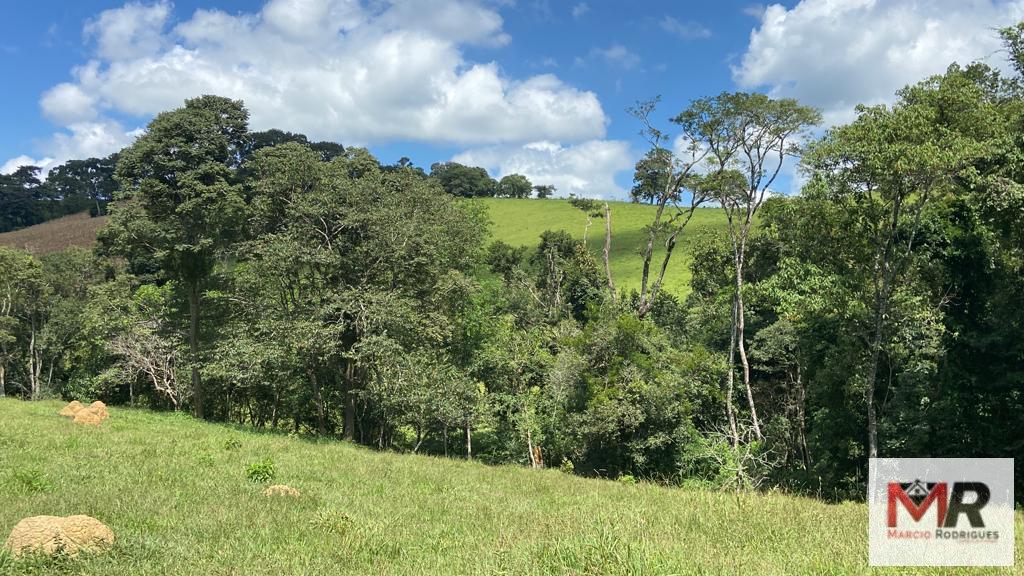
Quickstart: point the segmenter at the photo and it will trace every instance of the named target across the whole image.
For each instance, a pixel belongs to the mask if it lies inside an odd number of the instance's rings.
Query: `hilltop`
[[[111,408],[112,418],[97,429],[76,425],[56,414],[62,405],[56,401],[28,402],[0,398],[0,535],[25,516],[89,514],[110,525],[118,539],[111,553],[74,562],[16,562],[0,552],[0,574],[53,573],[144,575],[173,574],[633,574],[866,574],[865,506],[851,503],[836,505],[778,494],[737,494],[580,478],[554,470],[533,470],[511,466],[492,467],[462,460],[379,452],[338,441],[309,439],[203,422],[181,414]],[[269,499],[245,475],[247,464],[269,457],[276,471],[273,481],[295,486],[304,494],[297,499]]]

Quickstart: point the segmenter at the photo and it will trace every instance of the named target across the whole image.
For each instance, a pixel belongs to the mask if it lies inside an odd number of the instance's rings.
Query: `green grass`
[[[18,560],[0,552],[0,574],[113,574],[117,575],[448,574],[866,574],[866,509],[860,504],[833,505],[779,494],[743,495],[576,478],[554,470],[535,471],[516,467],[492,467],[456,460],[375,452],[338,441],[315,441],[200,422],[183,415],[113,408],[112,418],[97,429],[78,426],[57,415],[61,403],[0,399],[0,529],[4,534],[26,516],[88,514],[108,524],[118,537],[114,548],[106,554],[59,561]],[[304,492],[299,499],[262,497],[261,486],[246,479],[247,466],[268,458],[274,462],[274,483],[286,483]],[[923,570],[873,571],[884,574],[937,573]],[[1020,565],[1024,548],[1018,540],[1017,561]],[[961,570],[963,574],[1010,572]],[[1024,524],[1018,516],[1017,535],[1024,533]]]
[[[543,230],[565,230],[575,237],[582,239],[586,220],[585,214],[564,200],[508,199],[480,199],[487,205],[491,220],[493,238],[517,246],[536,246]],[[656,210],[653,206],[621,202],[611,202],[613,231],[613,241],[610,261],[617,288],[639,289],[642,271],[641,249],[646,245],[647,237],[644,227],[651,224]],[[697,211],[680,239],[667,272],[664,287],[668,292],[681,296],[689,292],[691,252],[691,240],[696,234],[711,230],[725,233],[726,219],[719,209],[705,208]],[[600,263],[604,239],[604,219],[595,219],[588,233],[588,246]],[[655,252],[655,266],[660,266],[665,247],[659,243]]]

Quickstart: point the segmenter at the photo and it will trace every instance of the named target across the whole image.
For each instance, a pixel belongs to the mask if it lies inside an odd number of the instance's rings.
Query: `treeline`
[[[119,187],[113,173],[119,156],[115,153],[108,157],[68,161],[52,169],[44,176],[38,166],[21,166],[9,175],[0,174],[0,233],[20,229],[64,216],[87,211],[93,216],[106,215],[106,209]],[[462,197],[494,197],[527,198],[535,194],[539,198],[549,198],[557,191],[553,185],[533,185],[526,177],[519,174],[509,174],[496,181],[484,168],[467,166],[454,162],[433,163],[429,175],[449,194]],[[328,161],[344,153],[344,146],[330,141],[310,142],[305,135],[272,129],[250,133],[238,151],[238,165],[242,164],[258,150],[291,142],[307,146]],[[394,165],[383,169],[409,169],[426,176],[422,169],[413,166],[409,158],[402,158]]]
[[[35,166],[21,166],[9,175],[0,174],[0,233],[30,226],[63,216],[88,211],[94,216],[105,214],[106,206],[112,198],[116,187],[113,174],[117,159],[117,153],[106,158],[91,158],[83,160],[72,160],[52,169],[46,179],[42,177],[40,168]]]
[[[604,251],[596,256],[565,231],[547,231],[532,248],[489,242],[483,206],[446,192],[442,180],[404,162],[385,166],[360,147],[328,153],[293,140],[254,150],[243,103],[206,95],[156,117],[136,143],[120,153],[114,174],[119,186],[97,251],[36,257],[0,250],[0,392],[36,398],[49,394],[194,412],[199,417],[347,439],[374,447],[561,468],[588,475],[741,488],[776,486],[831,498],[861,498],[868,456],[1021,456],[1024,435],[1024,169],[1024,84],[983,64],[971,64],[905,88],[894,106],[861,107],[856,121],[807,140],[820,115],[792,100],[734,92],[697,100],[672,118],[673,131],[656,126],[656,100],[634,108],[653,145],[636,182],[648,182],[656,211],[641,253],[642,276],[639,290],[619,291],[607,260],[615,241],[614,212],[606,203],[572,200],[603,228]],[[723,211],[725,230],[692,237],[692,291],[682,301],[660,287],[692,212],[702,204]],[[800,197],[771,195],[784,158],[800,154],[808,181]],[[1002,31],[1018,73],[1024,66],[1020,27]],[[669,150],[678,135],[691,144],[687,151]]]

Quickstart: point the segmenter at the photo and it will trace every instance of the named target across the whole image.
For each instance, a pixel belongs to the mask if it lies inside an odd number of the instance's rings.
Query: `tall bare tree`
[[[672,136],[654,125],[651,116],[660,101],[660,96],[647,101],[639,102],[628,111],[642,123],[641,134],[647,138],[651,148],[643,160],[637,164],[635,180],[656,207],[654,218],[647,230],[647,240],[641,252],[642,264],[641,286],[636,312],[641,318],[649,313],[661,288],[678,239],[698,208],[710,198],[701,188],[695,185],[700,178],[697,173],[710,151],[700,145],[692,130],[701,128],[698,124],[673,121],[683,129],[676,142],[683,143],[678,153],[670,148]],[[659,240],[664,242],[665,252],[656,274],[652,277],[651,270],[655,247]],[[689,192],[687,204],[681,199],[686,188]]]
[[[726,379],[730,397],[734,380],[733,361],[737,352],[742,368],[742,377],[751,417],[751,425],[757,440],[764,438],[756,408],[750,378],[750,366],[745,335],[746,322],[743,292],[748,243],[756,214],[775,183],[787,159],[798,155],[800,142],[810,129],[821,121],[820,113],[815,109],[800,105],[795,99],[773,99],[758,93],[724,93],[694,101],[688,109],[673,119],[689,138],[692,148],[706,155],[708,173],[699,185],[719,203],[727,218],[729,236],[733,254],[734,296],[730,345],[730,369]]]

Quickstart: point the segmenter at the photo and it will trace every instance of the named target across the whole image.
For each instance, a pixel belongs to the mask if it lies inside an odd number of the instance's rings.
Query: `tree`
[[[340,405],[343,435],[350,440],[374,428],[379,444],[389,445],[395,411],[376,412],[376,421],[368,416],[377,408],[366,386],[396,349],[407,352],[439,346],[448,324],[434,300],[445,292],[443,281],[454,272],[467,270],[476,260],[485,231],[479,207],[458,203],[431,179],[425,179],[410,169],[384,170],[367,151],[355,148],[325,164],[308,148],[294,142],[256,152],[247,168],[254,176],[250,209],[253,239],[241,254],[246,263],[239,271],[240,304],[233,312],[234,318],[261,337],[279,341],[306,383],[318,433],[330,434],[333,407]]]
[[[23,331],[26,317],[34,316],[31,304],[32,293],[38,289],[40,272],[38,263],[31,255],[0,245],[0,270],[5,271],[0,277],[0,396],[6,396],[12,364],[19,358],[18,347]]]
[[[46,219],[39,202],[40,196],[43,192],[40,177],[40,168],[35,166],[21,166],[10,175],[0,174],[0,232],[18,229],[40,223]]]
[[[635,203],[646,202],[654,205],[668,185],[669,172],[667,168],[673,163],[670,150],[657,146],[647,151],[644,157],[636,162],[632,187],[630,193],[631,200]]]
[[[574,194],[570,193],[569,198],[569,203],[574,207],[583,212],[587,218],[587,222],[584,228],[583,241],[585,247],[587,244],[589,228],[591,227],[593,218],[602,217],[602,203],[597,200],[575,196]]]
[[[510,174],[503,177],[499,182],[496,188],[496,196],[500,197],[517,198],[528,198],[532,190],[532,184],[525,176],[518,174]]]
[[[706,153],[712,172],[704,184],[720,203],[728,221],[728,231],[733,253],[734,283],[733,322],[730,349],[730,367],[734,351],[738,351],[742,367],[743,381],[751,414],[751,424],[757,439],[761,440],[763,436],[754,401],[745,334],[745,310],[743,291],[748,242],[754,218],[787,159],[799,153],[798,144],[809,128],[820,122],[821,114],[812,108],[801,106],[795,99],[772,99],[762,94],[740,93],[723,93],[717,96],[699,99],[674,119],[692,139],[693,147]],[[728,392],[731,398],[733,373],[731,367],[727,377]],[[740,441],[733,421],[734,441]]]
[[[864,392],[867,420],[867,450],[869,459],[878,456],[878,419],[876,405],[878,371],[891,325],[893,299],[912,264],[927,207],[940,196],[952,193],[958,181],[976,172],[973,163],[985,154],[986,144],[946,124],[946,118],[986,117],[973,110],[980,98],[979,87],[952,76],[932,87],[927,84],[903,91],[901,101],[891,108],[880,106],[858,108],[858,118],[851,124],[834,129],[812,147],[805,162],[815,170],[815,182],[832,201],[843,205],[856,217],[848,226],[866,243],[861,272],[867,277],[868,287],[865,304],[871,313],[867,334],[868,359],[864,377]]]
[[[432,163],[430,176],[438,182],[445,191],[454,196],[467,197],[491,197],[495,195],[497,183],[487,172],[484,168],[467,166],[454,162]]]
[[[106,206],[113,198],[117,185],[114,179],[114,172],[118,155],[114,154],[103,159],[91,158],[84,160],[71,160],[50,170],[46,181],[61,202],[68,203],[78,197],[91,202],[93,215],[105,215]]]
[[[643,132],[652,147],[638,165],[634,181],[639,183],[639,194],[649,195],[652,203],[657,206],[653,220],[647,231],[647,242],[641,253],[642,261],[641,287],[636,309],[638,317],[643,318],[651,309],[658,295],[679,236],[684,230],[698,207],[708,199],[707,189],[697,185],[702,179],[694,173],[709,154],[708,148],[700,144],[702,135],[709,127],[703,116],[684,116],[693,110],[693,106],[673,121],[682,128],[681,140],[688,143],[684,153],[678,157],[674,152],[664,147],[671,137],[653,125],[650,117],[661,98],[656,98],[649,101],[639,103],[629,111],[643,124]],[[655,243],[664,235],[665,253],[657,277],[652,280],[650,275]],[[689,205],[685,210],[680,204],[683,188],[690,188]],[[675,210],[664,221],[665,211],[670,202]]]
[[[244,146],[241,159],[243,162],[258,150],[291,142],[302,144],[307,146],[319,153],[323,161],[328,161],[343,154],[345,150],[341,144],[327,141],[312,142],[303,134],[293,133],[276,129],[252,132],[249,136]]]
[[[159,114],[148,126],[147,132],[121,153],[116,170],[116,177],[122,188],[104,239],[125,255],[138,250],[150,254],[159,262],[164,275],[180,283],[185,292],[188,304],[187,336],[194,412],[204,418],[204,391],[201,380],[200,333],[203,288],[215,265],[218,251],[233,235],[244,208],[241,186],[236,182],[235,173],[246,145],[248,113],[242,102],[214,96],[204,96],[186,101],[185,107]]]
[[[549,198],[553,196],[557,190],[555,186],[551,185],[536,185],[532,188],[536,193],[536,197],[539,199],[545,199]]]

